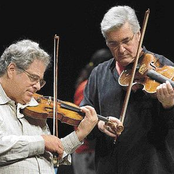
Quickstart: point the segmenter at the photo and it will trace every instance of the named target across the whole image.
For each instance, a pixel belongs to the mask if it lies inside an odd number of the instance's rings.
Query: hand
[[[109,119],[109,124],[105,122],[100,120],[98,123],[98,127],[101,132],[103,132],[109,136],[115,138],[120,135],[122,131],[119,130],[120,125],[123,129],[123,125],[122,122],[118,119],[114,117],[110,116]]]
[[[42,135],[43,138],[45,142],[45,150],[49,151],[53,153],[57,153],[58,155],[58,160],[60,160],[62,158],[64,150],[63,147],[61,140],[57,137],[52,135]]]
[[[95,126],[97,124],[98,120],[97,114],[94,108],[90,106],[83,106],[85,107],[81,107],[81,109],[85,114],[85,116],[83,120],[81,121],[76,130],[76,133],[78,137],[79,141],[83,141],[86,136],[90,133]]]
[[[156,94],[159,101],[160,102],[161,102],[164,108],[170,108],[174,106],[174,92],[173,88],[168,80],[167,82],[166,80],[166,83],[164,83],[158,86],[156,90]]]

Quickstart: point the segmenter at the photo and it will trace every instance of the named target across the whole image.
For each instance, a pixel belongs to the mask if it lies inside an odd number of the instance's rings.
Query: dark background
[[[173,45],[173,16],[172,1],[150,0],[143,1],[137,0],[102,0],[64,1],[9,1],[0,1],[0,19],[1,23],[0,42],[0,53],[1,55],[5,48],[15,41],[26,38],[39,42],[41,47],[45,49],[53,58],[54,52],[54,37],[56,33],[60,38],[59,44],[58,83],[58,98],[67,101],[73,102],[74,88],[75,81],[81,69],[86,65],[94,51],[102,47],[106,47],[104,39],[100,31],[100,23],[106,11],[111,7],[115,5],[130,5],[135,9],[141,26],[144,18],[145,11],[149,8],[150,10],[150,14],[143,42],[147,49],[160,54],[164,55],[173,61],[174,60]],[[53,68],[48,70],[45,76],[47,83],[40,92],[41,94],[53,96]],[[59,137],[63,137],[72,131],[73,127],[59,122]],[[72,170],[68,172],[69,167],[63,168],[63,173],[73,173]],[[52,126],[52,120],[48,120],[50,127]],[[60,168],[60,174],[61,172],[61,166]]]

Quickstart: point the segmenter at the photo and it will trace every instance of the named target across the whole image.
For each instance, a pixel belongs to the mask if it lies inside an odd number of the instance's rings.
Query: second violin
[[[156,92],[156,88],[162,83],[164,83],[168,80],[174,88],[174,67],[165,65],[166,66],[162,66],[158,60],[159,59],[156,59],[154,55],[149,53],[145,53],[140,59],[137,68],[132,86],[138,84],[142,85],[143,86],[143,90],[147,92],[148,93],[154,93]],[[119,78],[119,84],[122,86],[128,86],[130,81],[131,75],[131,69],[125,69],[121,74]]]

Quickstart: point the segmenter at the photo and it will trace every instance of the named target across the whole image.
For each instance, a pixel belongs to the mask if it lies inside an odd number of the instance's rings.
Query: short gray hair
[[[27,69],[33,62],[36,59],[43,61],[44,64],[47,69],[50,64],[51,59],[48,53],[43,50],[43,49],[39,47],[39,44],[33,41],[28,39],[23,39],[25,40],[17,41],[17,42],[12,44],[8,47],[5,50],[2,55],[0,59],[0,76],[2,76],[6,71],[8,66],[11,62],[15,63],[17,67],[19,67],[23,69]]]
[[[103,36],[106,37],[106,33],[111,31],[116,30],[126,23],[127,22],[129,23],[132,29],[133,33],[137,33],[140,29],[140,27],[139,22],[135,13],[135,10],[128,6],[116,6],[111,8],[110,8],[104,16],[102,21],[101,24],[101,31]]]

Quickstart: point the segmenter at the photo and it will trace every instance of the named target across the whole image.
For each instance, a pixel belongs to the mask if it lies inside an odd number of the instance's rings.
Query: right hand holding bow
[[[122,127],[123,129],[123,125],[122,122],[118,119],[114,117],[110,116],[107,118],[109,118],[109,122],[105,122],[100,120],[98,123],[98,129],[102,132],[103,132],[109,136],[115,138],[116,138],[121,134],[122,130],[120,132],[120,129],[118,128]]]

